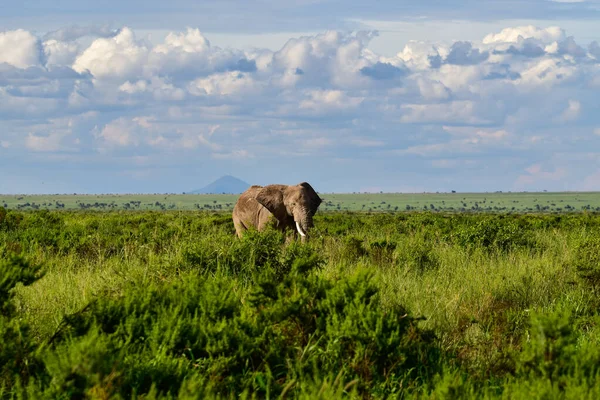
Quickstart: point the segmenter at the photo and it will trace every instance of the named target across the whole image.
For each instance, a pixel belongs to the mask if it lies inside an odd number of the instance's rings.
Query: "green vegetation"
[[[593,213],[545,214],[484,214],[417,212],[390,213],[317,213],[313,238],[306,244],[288,240],[276,231],[252,232],[237,240],[229,213],[201,211],[24,211],[0,209],[0,398],[307,398],[590,398],[600,398],[600,216]]]
[[[320,207],[320,211],[400,212],[419,211],[517,213],[561,213],[579,211],[600,211],[600,192],[525,193],[498,193],[433,193],[411,194],[338,194],[320,193],[324,200]],[[232,210],[239,195],[152,194],[133,195],[0,195],[0,205],[7,209],[30,210],[46,209],[51,210],[77,209],[92,210],[181,210],[222,211]]]

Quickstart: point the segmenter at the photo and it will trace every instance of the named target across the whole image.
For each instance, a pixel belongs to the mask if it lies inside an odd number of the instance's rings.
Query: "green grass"
[[[241,240],[235,238],[230,213],[197,211],[19,211],[0,212],[0,311],[0,398],[22,395],[31,398],[212,398],[233,397],[342,398],[598,398],[600,358],[600,215],[592,213],[540,214],[403,212],[398,214],[317,212],[313,234],[308,244],[286,241],[278,232],[250,233]],[[37,265],[42,267],[43,277],[32,283]]]
[[[600,211],[600,192],[583,192],[537,193],[520,192],[516,193],[433,193],[411,194],[337,194],[321,193],[325,201],[319,208],[323,211],[344,211],[401,212],[413,210],[421,211],[426,210],[457,212],[569,212],[585,210]],[[148,194],[132,195],[74,195],[0,195],[0,206],[10,209],[47,209],[51,210],[60,209],[135,210],[232,210],[238,195]]]

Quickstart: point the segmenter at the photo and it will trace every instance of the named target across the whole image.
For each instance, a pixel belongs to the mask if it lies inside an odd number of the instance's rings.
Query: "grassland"
[[[279,232],[250,233],[241,240],[236,239],[229,213],[211,211],[0,211],[0,398],[325,398],[598,398],[600,393],[600,216],[593,213],[544,214],[438,213],[427,212],[381,213],[317,213],[315,230],[308,244],[287,241]]]
[[[513,193],[459,193],[379,194],[335,194],[321,193],[325,201],[321,206],[322,211],[391,211],[430,210],[456,212],[550,212],[569,212],[585,210],[600,211],[600,192],[562,192],[558,193],[534,192],[515,192]],[[10,209],[30,210],[35,209],[50,209],[137,210],[232,210],[238,195],[149,194],[137,195],[73,195],[0,195],[0,206]]]

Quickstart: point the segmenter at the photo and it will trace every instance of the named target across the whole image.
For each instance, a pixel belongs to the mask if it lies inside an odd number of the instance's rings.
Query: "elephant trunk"
[[[309,213],[302,209],[302,213],[300,213],[299,217],[295,218],[296,228],[301,237],[302,241],[305,241],[308,234],[310,228],[314,226],[313,223],[312,217]]]

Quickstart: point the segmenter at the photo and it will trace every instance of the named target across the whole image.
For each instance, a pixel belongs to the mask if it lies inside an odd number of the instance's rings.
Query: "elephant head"
[[[309,231],[313,226],[313,217],[322,201],[322,200],[308,182],[303,182],[297,185],[270,185],[266,186],[259,191],[256,196],[256,200],[273,214],[279,222],[291,227],[293,225],[304,241]]]

